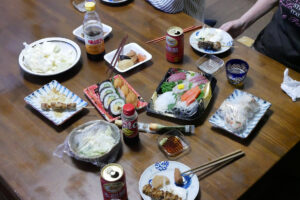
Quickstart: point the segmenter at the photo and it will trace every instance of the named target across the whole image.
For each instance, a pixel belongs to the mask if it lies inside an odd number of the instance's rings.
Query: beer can
[[[127,192],[125,174],[123,167],[121,165],[114,163],[110,163],[103,167],[100,174],[100,179],[102,190],[104,200],[110,200],[115,199],[126,200],[128,199]]]
[[[176,63],[182,61],[184,53],[184,40],[183,29],[179,27],[173,26],[167,30],[166,41],[166,57],[169,62]]]

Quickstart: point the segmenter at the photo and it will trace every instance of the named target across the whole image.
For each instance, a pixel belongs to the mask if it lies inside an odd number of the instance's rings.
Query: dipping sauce
[[[175,156],[179,154],[183,151],[183,145],[180,138],[176,136],[170,136],[163,138],[160,142],[160,144],[165,151],[172,156]]]

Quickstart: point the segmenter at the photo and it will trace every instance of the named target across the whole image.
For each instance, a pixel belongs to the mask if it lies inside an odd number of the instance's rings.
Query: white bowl
[[[30,69],[25,66],[24,61],[24,51],[25,49],[22,50],[19,56],[19,64],[22,69],[26,72],[33,75],[40,76],[50,76],[60,74],[74,67],[79,60],[81,56],[81,51],[78,45],[74,42],[70,40],[65,38],[55,37],[49,37],[51,38],[46,38],[38,40],[30,44],[29,43],[29,47],[33,47],[38,44],[40,44],[46,42],[56,43],[60,46],[62,50],[70,49],[75,52],[75,57],[71,65],[68,67],[62,70],[58,70],[54,72],[50,73],[40,73],[31,71]]]
[[[123,55],[127,54],[130,50],[134,50],[137,54],[141,54],[146,56],[146,58],[144,61],[136,63],[136,64],[124,70],[118,68],[118,61],[116,64],[115,69],[121,73],[127,72],[128,71],[152,59],[152,55],[149,53],[144,49],[136,43],[130,43],[124,46],[122,55]],[[117,50],[117,49],[107,54],[105,54],[104,59],[107,61],[105,62],[111,63],[112,60]]]

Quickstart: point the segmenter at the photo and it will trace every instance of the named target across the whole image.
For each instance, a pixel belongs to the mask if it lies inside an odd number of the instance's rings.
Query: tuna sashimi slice
[[[186,78],[186,74],[183,72],[180,72],[173,74],[168,78],[168,82],[175,82],[181,80],[185,80]]]

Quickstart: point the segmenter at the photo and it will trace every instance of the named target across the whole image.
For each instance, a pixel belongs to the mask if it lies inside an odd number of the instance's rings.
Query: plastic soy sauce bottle
[[[122,127],[123,139],[126,144],[130,145],[139,143],[138,121],[138,115],[136,111],[134,106],[131,104],[126,104],[123,106],[122,115],[121,113],[122,123]]]
[[[86,13],[84,17],[83,26],[83,30],[87,55],[89,59],[97,61],[98,60],[102,60],[105,53],[104,39],[104,35],[103,28],[101,21],[98,14],[96,13],[95,8],[96,2],[94,1],[86,1],[85,4]]]

